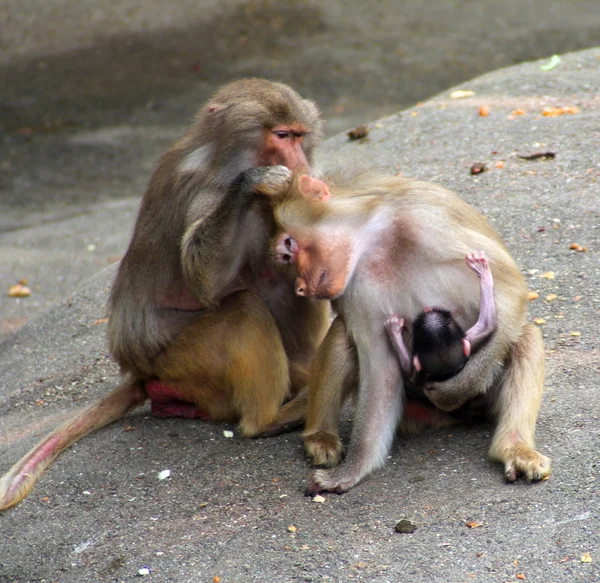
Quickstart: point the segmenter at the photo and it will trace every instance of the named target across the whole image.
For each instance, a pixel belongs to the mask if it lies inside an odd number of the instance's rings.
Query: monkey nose
[[[306,294],[306,287],[305,283],[302,278],[297,278],[295,286],[295,291],[296,295],[301,296],[305,296]]]

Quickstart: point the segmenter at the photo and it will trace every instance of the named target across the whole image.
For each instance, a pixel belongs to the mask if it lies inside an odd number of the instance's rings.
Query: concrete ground
[[[106,3],[22,0],[1,6],[0,114],[3,131],[0,158],[0,279],[6,287],[26,277],[33,292],[28,299],[0,298],[0,317],[7,336],[0,346],[0,470],[8,469],[39,437],[67,415],[113,387],[119,376],[105,346],[104,304],[115,266],[102,269],[124,252],[140,195],[153,163],[214,86],[231,77],[255,73],[279,77],[316,99],[332,121],[330,133],[393,112],[392,116],[370,124],[367,139],[350,143],[343,133],[327,141],[321,153],[325,164],[338,156],[368,157],[388,170],[440,182],[480,209],[501,233],[539,299],[530,302],[531,319],[540,318],[547,350],[547,386],[538,425],[538,449],[553,458],[554,475],[545,483],[504,485],[500,468],[485,460],[491,426],[468,427],[397,438],[386,466],[349,493],[317,503],[302,495],[310,473],[298,433],[265,440],[225,439],[222,425],[150,418],[147,408],[85,439],[60,457],[24,502],[0,516],[0,581],[134,581],[143,566],[150,570],[147,581],[399,581],[424,582],[499,581],[590,582],[600,578],[600,517],[598,459],[600,431],[599,301],[600,49],[564,56],[557,68],[544,72],[539,61],[507,68],[460,85],[477,93],[469,99],[451,100],[447,91],[417,107],[394,113],[402,107],[480,72],[518,60],[598,43],[600,15],[592,2],[486,3],[465,2],[397,3],[271,3],[220,3],[176,2],[166,16],[157,2]],[[549,106],[577,106],[578,112],[549,118],[540,113]],[[394,524],[407,517],[418,526],[413,534],[396,534]],[[555,159],[523,160],[518,155],[554,151]],[[468,172],[474,162],[485,162],[490,170],[476,177]],[[488,118],[477,115],[482,103],[492,108]],[[172,477],[159,482],[158,471],[170,468]],[[352,423],[350,410],[343,426],[346,440]],[[587,248],[586,253],[570,249],[573,242]]]

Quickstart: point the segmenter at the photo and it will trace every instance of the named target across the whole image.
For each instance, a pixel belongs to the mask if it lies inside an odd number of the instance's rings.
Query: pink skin
[[[168,386],[157,379],[146,382],[145,387],[148,396],[151,402],[151,409],[153,416],[161,418],[178,417],[192,419],[199,419],[207,421],[211,420],[210,416],[198,409],[194,404],[184,401],[182,397],[175,388]]]

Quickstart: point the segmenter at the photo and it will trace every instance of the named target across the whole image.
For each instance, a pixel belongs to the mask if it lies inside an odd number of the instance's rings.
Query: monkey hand
[[[523,476],[526,480],[535,482],[548,478],[551,474],[551,460],[523,442],[519,441],[507,447],[503,448],[501,452],[496,453],[492,450],[489,456],[504,463],[505,473],[505,478],[507,482],[515,482],[519,476]]]
[[[386,329],[392,336],[396,335],[400,335],[405,327],[405,322],[403,318],[402,318],[396,313],[386,320],[385,325]]]
[[[269,198],[278,198],[286,192],[292,180],[292,172],[286,166],[280,165],[274,166],[264,166],[247,170],[244,174],[244,179],[256,194],[265,196]]]
[[[477,274],[480,278],[486,273],[490,273],[489,263],[485,255],[484,251],[476,252],[478,251],[474,251],[468,254],[467,254],[465,259],[467,266]]]
[[[318,431],[314,434],[304,436],[304,442],[306,453],[313,460],[313,464],[319,466],[332,467],[338,465],[341,460],[343,447],[341,441],[337,435],[324,431]]]

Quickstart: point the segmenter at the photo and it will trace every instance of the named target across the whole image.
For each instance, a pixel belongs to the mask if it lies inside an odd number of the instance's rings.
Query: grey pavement
[[[553,458],[554,474],[546,483],[504,485],[501,468],[485,460],[492,427],[480,426],[398,437],[385,467],[347,494],[316,503],[302,494],[311,473],[298,432],[261,441],[224,438],[225,425],[151,418],[147,407],[84,439],[60,457],[22,504],[0,515],[0,582],[152,581],[161,582],[366,581],[453,582],[476,581],[591,582],[600,579],[600,509],[598,459],[600,440],[599,342],[600,236],[600,49],[563,56],[560,65],[545,73],[535,61],[468,80],[472,76],[513,62],[600,44],[600,13],[595,2],[465,2],[172,2],[167,13],[159,0],[118,2],[5,0],[0,7],[0,280],[6,288],[26,277],[33,292],[28,299],[0,298],[0,426],[0,472],[5,470],[54,425],[115,385],[119,372],[107,353],[103,317],[115,261],[125,250],[141,193],[157,156],[179,134],[194,110],[217,85],[230,78],[257,73],[285,80],[320,103],[329,122],[329,135],[368,121],[369,137],[350,143],[342,132],[325,143],[320,156],[326,164],[344,156],[366,158],[390,171],[435,181],[456,191],[486,215],[504,238],[539,299],[530,303],[531,320],[541,318],[547,353],[547,382],[538,427],[538,449]],[[460,88],[476,91],[473,97],[453,101],[448,87],[464,80]],[[577,113],[545,118],[541,111],[554,106],[578,107]],[[413,534],[396,534],[394,524],[404,517],[418,525]],[[553,160],[523,160],[517,156],[546,151],[557,153]],[[490,171],[474,177],[468,172],[474,162],[486,163]],[[349,437],[352,410],[345,411],[342,435]],[[488,118],[477,115],[482,103],[491,106]],[[171,469],[171,478],[157,480],[163,469]],[[569,248],[574,242],[588,249],[584,253]],[[421,99],[423,105],[399,111]]]

